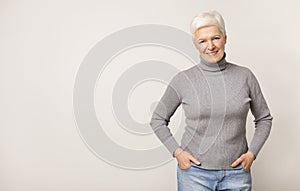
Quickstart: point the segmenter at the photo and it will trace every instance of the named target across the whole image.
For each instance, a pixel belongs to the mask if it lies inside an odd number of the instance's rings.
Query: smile
[[[218,52],[219,51],[215,51],[206,53],[207,54],[210,56],[215,56]]]

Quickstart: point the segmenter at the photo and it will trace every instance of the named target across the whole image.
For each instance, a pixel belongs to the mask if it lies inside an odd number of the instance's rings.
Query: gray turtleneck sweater
[[[150,124],[155,133],[171,154],[180,146],[185,150],[189,152],[201,162],[201,168],[210,169],[232,169],[231,164],[242,154],[251,151],[256,157],[269,135],[273,118],[271,115],[257,80],[253,73],[247,68],[227,62],[224,55],[223,59],[217,63],[213,64],[209,64],[202,60],[199,64],[180,72],[174,76],[165,91],[159,103],[154,111]],[[181,146],[175,140],[168,126],[170,119],[176,110],[181,104],[185,114],[185,130],[181,140]],[[246,138],[246,119],[250,108],[255,120],[255,132],[249,147]]]

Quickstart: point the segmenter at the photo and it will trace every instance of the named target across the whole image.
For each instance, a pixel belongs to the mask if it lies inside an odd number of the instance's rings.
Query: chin
[[[208,55],[206,54],[201,57],[208,63],[211,64],[216,63],[220,61],[222,59],[223,55],[220,54],[220,51],[217,55],[213,56]]]
[[[222,58],[224,56],[217,55],[215,56],[211,57],[213,56],[209,56],[208,61],[209,59],[209,63],[215,63],[219,62]]]
[[[221,60],[220,59],[219,57],[218,57],[209,57],[205,59],[206,62],[210,64],[216,63]]]

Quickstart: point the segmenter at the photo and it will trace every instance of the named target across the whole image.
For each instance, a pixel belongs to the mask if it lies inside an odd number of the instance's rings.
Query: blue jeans
[[[181,170],[178,164],[177,175],[178,191],[219,191],[223,190],[238,191],[251,191],[252,182],[251,181],[251,173],[246,171],[242,167],[241,169],[225,170],[209,170],[203,169],[193,166],[186,170]]]

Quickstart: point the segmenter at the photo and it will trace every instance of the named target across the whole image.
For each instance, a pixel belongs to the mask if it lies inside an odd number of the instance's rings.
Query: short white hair
[[[225,24],[223,18],[220,13],[219,13],[216,11],[208,11],[210,12],[205,12],[201,13],[195,17],[193,19],[190,26],[191,33],[195,36],[195,32],[200,28],[206,26],[217,26],[224,36],[226,36]]]

